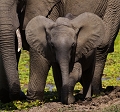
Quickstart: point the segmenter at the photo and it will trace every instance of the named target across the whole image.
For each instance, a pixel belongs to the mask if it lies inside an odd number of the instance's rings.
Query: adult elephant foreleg
[[[102,91],[102,79],[103,71],[104,69],[107,56],[108,52],[107,54],[108,46],[104,47],[106,48],[98,48],[96,54],[96,61],[94,74],[93,78],[92,83],[93,94],[97,95],[101,93],[100,92]]]
[[[103,18],[103,20],[105,24],[105,38],[103,39],[103,43],[101,48],[98,48],[97,52],[96,63],[95,71],[93,81],[93,93],[95,94],[99,94],[102,88],[102,82],[101,80],[105,64],[108,53],[113,52],[114,50],[114,41],[118,33],[120,24],[120,0],[109,0],[108,2],[108,6],[105,12],[105,14]]]
[[[30,72],[29,81],[30,79],[28,86],[27,95],[27,99],[30,100],[34,100],[38,99],[39,100],[43,100],[44,90],[46,82],[46,77],[47,79],[48,72],[50,68],[50,64],[47,59],[43,57],[43,56],[32,49],[30,47]]]

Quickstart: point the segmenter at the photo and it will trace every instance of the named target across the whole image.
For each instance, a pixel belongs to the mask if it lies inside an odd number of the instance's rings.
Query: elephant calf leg
[[[91,86],[93,75],[93,70],[91,66],[88,70],[84,71],[82,75],[82,79],[83,85],[82,84],[83,88],[83,100],[86,99],[92,98],[91,97],[92,95]]]
[[[74,103],[75,101],[75,97],[74,99],[73,93],[74,87],[77,82],[77,80],[78,82],[82,74],[82,68],[80,63],[78,61],[76,64],[75,62],[72,72],[70,73],[69,80],[69,86],[68,90],[69,88],[68,99],[68,104]]]
[[[62,78],[60,68],[58,64],[56,63],[52,63],[53,73],[55,83],[57,90],[58,96],[58,100],[61,100],[61,94],[62,82]]]
[[[95,71],[94,70],[94,75],[92,83],[93,94],[97,95],[100,94],[100,93],[102,89],[102,76],[105,64],[105,62],[96,62]]]
[[[38,99],[39,100],[43,100],[44,88],[45,88],[46,80],[48,74],[49,68],[50,70],[50,65],[48,61],[41,55],[35,52],[34,50],[30,49],[30,74],[28,88],[27,95],[27,99],[30,100],[34,100]]]

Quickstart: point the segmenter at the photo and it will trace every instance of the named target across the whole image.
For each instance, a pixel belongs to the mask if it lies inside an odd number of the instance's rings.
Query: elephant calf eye
[[[49,44],[52,46],[50,47],[54,47],[54,44],[53,43]]]
[[[75,43],[73,43],[72,46],[73,48],[75,45]]]

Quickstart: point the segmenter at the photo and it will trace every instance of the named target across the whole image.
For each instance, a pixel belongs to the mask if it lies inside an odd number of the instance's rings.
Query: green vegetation
[[[119,33],[117,38],[115,42],[115,50],[114,52],[109,54],[107,60],[106,65],[104,70],[104,74],[106,74],[102,77],[107,78],[108,78],[108,80],[104,80],[103,83],[103,87],[109,86],[111,85],[116,86],[120,85],[120,80],[117,80],[115,79],[120,77],[120,33]],[[19,101],[14,101],[10,103],[6,104],[4,104],[0,103],[0,109],[4,111],[4,112],[8,110],[13,110],[18,109],[18,110],[30,108],[31,107],[40,105],[44,103],[44,102],[51,101],[55,101],[57,98],[56,89],[54,85],[54,82],[52,74],[52,69],[49,70],[51,71],[49,71],[46,83],[47,85],[45,89],[44,101],[42,102],[36,101],[32,102],[22,101],[23,102]],[[21,86],[22,89],[25,93],[26,95],[27,90],[27,86],[29,79],[29,52],[25,51],[22,51],[22,52],[19,65],[19,70]],[[75,87],[75,90],[80,90],[81,88],[81,86],[78,82]],[[54,86],[50,88],[49,89],[49,85],[47,84],[51,84]],[[48,91],[51,89],[52,89],[52,92]],[[115,108],[116,109],[117,109],[116,105]],[[112,109],[115,107],[110,108]]]
[[[120,86],[120,33],[119,33],[115,42],[114,52],[109,54],[107,58],[107,59],[104,71],[104,76],[103,77],[110,79],[106,81],[107,80],[103,81],[103,87],[110,86],[108,85],[115,86]]]

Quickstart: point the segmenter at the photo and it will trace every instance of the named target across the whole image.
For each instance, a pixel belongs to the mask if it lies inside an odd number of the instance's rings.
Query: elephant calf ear
[[[71,22],[75,28],[77,33],[78,33],[77,45],[76,54],[77,55],[79,56],[77,57],[81,57],[82,54],[86,55],[88,52],[101,45],[102,45],[102,42],[105,35],[105,30],[104,25],[102,19],[97,16],[97,15],[91,13],[85,12],[87,13],[84,13],[75,18],[76,19],[71,20]]]
[[[47,43],[46,40],[46,36],[45,29],[51,25],[52,24],[52,20],[45,18],[47,17],[41,16],[37,16],[33,18],[27,25],[25,30],[26,36],[27,41],[31,48],[32,48],[38,52],[43,52],[45,47],[46,47]]]

